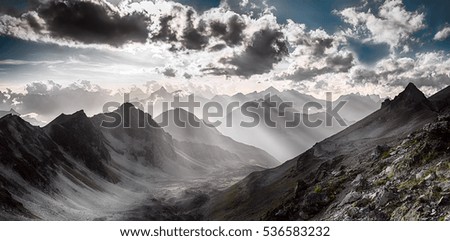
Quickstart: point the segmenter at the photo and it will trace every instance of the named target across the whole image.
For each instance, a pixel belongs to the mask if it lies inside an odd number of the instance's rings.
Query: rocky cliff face
[[[4,167],[0,172],[7,172],[10,170],[20,176],[22,180],[30,185],[44,190],[49,191],[49,185],[55,175],[55,169],[58,163],[65,158],[62,152],[57,145],[41,128],[33,126],[23,120],[19,116],[13,115],[8,115],[0,119],[0,162]]]
[[[380,145],[358,157],[359,165],[349,166],[344,164],[339,158],[321,165],[316,172],[317,178],[311,182],[308,178],[298,180],[291,196],[278,206],[263,215],[261,219],[274,220],[376,220],[450,220],[450,115],[442,115],[438,120],[428,124],[404,138],[389,145]]]

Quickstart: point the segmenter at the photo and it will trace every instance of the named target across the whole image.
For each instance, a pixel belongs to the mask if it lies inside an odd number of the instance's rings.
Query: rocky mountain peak
[[[62,114],[60,115],[45,127],[50,127],[52,126],[59,125],[67,127],[70,126],[82,126],[80,125],[87,126],[91,126],[92,124],[87,116],[83,110],[80,110],[70,115]]]
[[[402,92],[398,95],[391,101],[387,103],[384,103],[383,106],[386,106],[390,108],[427,108],[432,109],[432,105],[431,103],[427,98],[413,83],[409,83],[403,92]]]
[[[393,100],[396,101],[404,101],[421,102],[427,99],[423,93],[412,83],[409,83],[403,92],[402,92]]]
[[[157,127],[159,128],[158,124],[154,121],[152,116],[137,107],[131,103],[128,102],[124,103],[111,113],[119,114],[123,125],[129,127],[133,128],[150,127]],[[97,122],[103,119],[105,114],[101,114],[93,117],[94,122],[98,123]],[[111,114],[110,112],[105,115]]]

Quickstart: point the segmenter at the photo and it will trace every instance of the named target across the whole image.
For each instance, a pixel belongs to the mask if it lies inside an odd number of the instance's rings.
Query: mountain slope
[[[33,126],[23,120],[19,116],[10,114],[0,118],[0,201],[0,211],[0,220],[2,217],[16,217],[13,219],[32,218],[37,218],[20,202],[20,197],[29,194],[31,189],[36,189],[41,191],[45,196],[55,192],[51,185],[54,179],[57,175],[57,168],[60,162],[65,160],[64,154],[45,132],[41,128]]]
[[[73,157],[82,161],[87,168],[110,181],[114,182],[118,182],[118,176],[106,165],[112,160],[105,145],[105,140],[101,132],[100,132],[82,110],[71,115],[66,115],[62,114],[46,126],[44,128],[47,134],[60,146],[69,154]]]
[[[324,113],[317,113],[308,115],[302,114],[297,110],[293,108],[279,108],[284,100],[277,96],[270,96],[270,104],[268,99],[262,99],[251,102],[247,102],[248,108],[243,107],[236,109],[230,113],[222,120],[222,124],[218,128],[219,131],[237,141],[265,150],[275,157],[280,161],[284,161],[295,156],[311,147],[317,142],[336,133],[345,128],[338,123],[333,119],[332,125],[326,125]],[[249,123],[255,121],[250,115],[255,116],[258,121],[253,127],[246,127],[242,125],[243,121]],[[311,122],[321,121],[320,125],[311,125],[307,123],[307,119]],[[252,114],[244,113],[245,110],[252,112]]]
[[[107,140],[110,151],[124,159],[132,162],[126,165],[134,163],[141,165],[155,168],[172,175],[180,176],[195,174],[190,172],[202,171],[198,164],[189,164],[188,161],[179,157],[174,149],[173,144],[172,137],[168,134],[153,120],[151,116],[129,103],[125,103],[115,111],[110,113],[96,115],[91,118],[95,126],[99,126],[101,131]],[[110,128],[101,126],[103,121],[110,122],[111,116],[115,116],[120,121],[116,127]],[[128,168],[133,168],[133,166],[129,166]]]
[[[165,130],[169,133],[177,140],[176,145],[180,150],[197,160],[204,162],[205,165],[211,166],[212,161],[216,167],[221,166],[227,168],[237,169],[241,168],[254,166],[267,168],[276,166],[280,163],[267,153],[257,148],[237,142],[229,137],[223,135],[215,128],[207,125],[193,114],[179,108],[165,112],[154,119],[163,125]]]
[[[153,121],[150,116],[129,104],[125,104],[113,113],[128,117],[115,128],[104,128],[99,124],[109,116],[102,114],[89,119],[82,110],[70,115],[62,114],[44,128],[33,126],[17,116],[10,114],[0,119],[0,219],[13,220],[33,219],[56,220],[87,220],[105,216],[116,216],[117,212],[135,208],[137,204],[151,198],[159,190],[154,183],[155,177],[164,180],[169,178],[180,179],[203,173],[201,165],[178,156],[173,147],[172,138]]]
[[[31,125],[16,115],[8,115],[0,119],[0,160],[1,164],[18,174],[28,183],[33,186],[46,190],[55,174],[54,170],[57,164],[65,158],[56,143],[40,128]]]
[[[409,185],[410,173],[427,172],[433,163],[442,162],[444,167],[448,164],[448,148],[437,148],[436,143],[446,146],[446,127],[437,132],[438,139],[433,142],[433,138],[428,139],[421,135],[429,136],[433,132],[428,130],[420,131],[425,124],[434,122],[438,115],[429,100],[411,83],[407,88],[392,101],[384,104],[382,108],[369,116],[339,133],[317,144],[306,152],[276,168],[253,173],[240,182],[215,197],[205,209],[207,218],[222,220],[257,220],[261,219],[278,220],[322,220],[365,219],[369,220],[439,218],[436,214],[421,212],[415,214],[419,216],[408,216],[407,207],[425,207],[414,202],[420,192],[411,192],[410,188],[401,188]],[[448,186],[444,186],[433,196],[433,200],[447,197]],[[426,184],[421,190],[427,190],[443,183],[437,182]],[[413,201],[394,202],[395,198],[405,198]],[[440,208],[440,215],[445,215],[446,209]]]
[[[362,96],[358,94],[351,94],[347,95],[340,96],[337,100],[333,102],[335,106],[341,102],[345,102],[345,104],[339,112],[340,115],[351,124],[362,119],[370,114],[380,108],[381,102],[377,96],[373,97],[369,96]]]
[[[435,108],[441,112],[450,112],[450,98],[448,98],[450,95],[450,86],[444,89],[445,90],[440,91],[429,98],[429,99],[435,107]]]

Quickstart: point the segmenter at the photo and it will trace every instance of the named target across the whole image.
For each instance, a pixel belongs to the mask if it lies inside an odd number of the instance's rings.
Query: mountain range
[[[380,109],[342,131],[314,145],[311,149],[275,168],[253,173],[238,183],[214,197],[204,211],[209,219],[218,220],[449,220],[450,208],[450,164],[450,150],[449,146],[450,118],[448,106],[449,88],[443,90],[427,99],[413,84],[409,84],[404,91],[391,101],[385,101]]]
[[[250,127],[244,126],[243,122],[251,123],[253,118],[242,108],[238,108],[228,114],[221,120],[222,124],[217,128],[220,132],[240,142],[266,150],[280,161],[285,161],[312,147],[315,143],[324,139],[344,129],[346,126],[339,124],[334,118],[330,124],[326,124],[326,114],[322,112],[310,114],[304,114],[292,107],[287,108],[283,108],[284,101],[276,95],[265,99],[260,99],[255,101],[245,102],[253,107],[248,110],[257,115],[259,120],[254,126]],[[320,124],[314,125],[318,120]],[[312,122],[309,125],[307,121]]]
[[[245,134],[243,129],[236,129],[239,134],[270,143],[264,150],[241,142],[226,135],[220,130],[206,123],[194,114],[179,108],[164,112],[155,118],[130,103],[124,103],[114,111],[88,117],[82,110],[69,115],[62,114],[43,127],[33,126],[16,114],[10,113],[0,118],[0,220],[450,220],[450,87],[443,90],[428,98],[411,83],[407,88],[392,100],[385,100],[379,109],[344,129],[332,129],[309,148],[297,141],[305,134],[318,135],[317,131],[301,126],[296,129],[255,127]],[[276,124],[292,118],[309,118],[324,119],[323,112],[295,116],[296,108],[290,107],[282,110],[273,107]],[[271,104],[266,97],[251,101],[256,112],[265,117],[264,107]],[[297,147],[298,155],[285,162],[276,160],[270,153],[282,154],[294,152]],[[284,100],[275,94],[272,99],[279,106]],[[180,127],[179,121],[199,124]],[[228,117],[233,121],[241,120],[237,113],[229,112],[239,117]]]
[[[202,161],[207,165],[211,165],[211,160],[215,160],[214,165],[222,171],[231,168],[233,169],[246,168],[250,166],[274,167],[280,164],[277,160],[266,152],[255,147],[238,142],[227,136],[222,135],[216,128],[207,125],[193,114],[188,112],[181,108],[177,108],[163,113],[159,116],[155,118],[156,122],[161,123],[167,120],[167,125],[163,125],[163,129],[167,132],[171,134],[174,140],[174,146],[181,151],[198,161]],[[182,123],[186,123],[185,127],[178,125],[175,120],[179,120]]]
[[[259,92],[253,92],[246,94],[238,93],[232,96],[224,95],[217,95],[210,99],[195,95],[188,95],[179,91],[169,92],[162,86],[160,89],[152,93],[149,98],[138,100],[142,103],[152,102],[153,113],[161,113],[167,111],[162,108],[162,102],[172,102],[177,95],[181,101],[187,102],[190,97],[199,103],[199,107],[194,109],[193,114],[199,118],[203,118],[203,109],[207,103],[212,102],[218,103],[222,106],[224,113],[223,117],[214,119],[223,123],[215,128],[224,135],[242,143],[265,150],[279,161],[284,161],[295,156],[311,147],[317,142],[342,130],[348,125],[354,123],[379,108],[382,100],[377,96],[362,96],[358,94],[343,95],[331,103],[331,106],[336,106],[341,102],[346,102],[338,112],[347,125],[343,125],[333,120],[332,124],[325,124],[326,110],[326,101],[292,90],[280,91],[272,87]],[[249,120],[249,116],[245,116],[241,108],[247,104],[259,106],[254,111],[260,118],[260,123],[252,128],[241,127],[241,122]],[[308,113],[303,113],[303,107],[308,103],[316,103],[323,107],[322,109],[311,108]],[[313,128],[308,127],[304,122],[305,118],[312,121],[320,120],[322,124]],[[288,121],[294,121],[299,123],[291,128],[285,128]],[[268,99],[277,104],[270,111],[266,111],[269,106]],[[229,112],[227,107],[233,103],[238,103],[238,107]],[[280,114],[279,107],[282,103],[292,107],[284,109]],[[269,121],[276,122],[276,128],[265,125]]]
[[[220,147],[195,142],[194,135],[192,141],[175,140],[155,122],[149,114],[145,113],[129,103],[125,103],[113,112],[96,115],[90,118],[82,111],[69,115],[62,114],[44,127],[33,126],[17,115],[9,114],[0,119],[0,218],[5,219],[84,220],[106,216],[113,219],[117,210],[129,210],[140,202],[146,203],[159,193],[164,197],[166,188],[157,188],[166,180],[179,180],[209,177],[213,172],[217,181],[220,177],[218,173],[229,178],[242,177],[253,171],[275,166],[279,164],[273,157],[259,149],[241,144],[221,135],[213,130],[202,130],[206,135],[223,141],[224,146]],[[116,120],[114,128],[104,125]]]

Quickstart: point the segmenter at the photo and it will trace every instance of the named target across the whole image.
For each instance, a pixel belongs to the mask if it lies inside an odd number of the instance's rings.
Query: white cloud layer
[[[407,11],[401,0],[386,0],[375,12],[370,9],[364,11],[356,7],[347,8],[340,11],[335,11],[335,13],[341,16],[343,20],[353,27],[352,32],[353,35],[367,35],[366,41],[371,41],[375,43],[385,43],[389,45],[392,50],[397,49],[406,42],[411,39],[412,34],[421,29],[425,28],[425,15],[417,11],[413,12]]]

